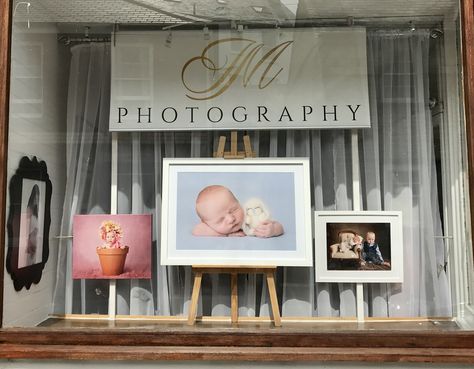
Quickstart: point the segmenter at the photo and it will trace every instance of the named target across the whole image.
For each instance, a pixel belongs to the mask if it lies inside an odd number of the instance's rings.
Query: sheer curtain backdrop
[[[384,317],[451,316],[451,298],[444,266],[444,249],[441,224],[438,206],[432,122],[428,106],[429,94],[429,31],[419,30],[414,32],[370,31],[367,38],[369,81],[372,127],[359,131],[359,150],[362,185],[361,197],[364,210],[399,210],[403,212],[404,284],[371,284],[365,286],[365,307],[367,316]],[[146,133],[120,133],[119,138],[119,213],[153,213],[153,278],[149,280],[118,282],[117,314],[146,315],[178,315],[187,313],[192,287],[191,267],[165,267],[160,265],[161,165],[163,157],[211,157],[220,132]],[[71,235],[72,214],[109,212],[110,196],[110,135],[108,131],[108,112],[110,92],[110,46],[105,44],[90,44],[73,47],[68,102],[68,175],[61,236]],[[259,157],[311,157],[313,210],[352,210],[351,132],[343,130],[271,131],[251,132],[251,140]],[[314,283],[314,268],[288,268],[278,268],[277,288],[283,316],[347,317],[356,315],[355,284]],[[63,238],[59,251],[58,281],[55,292],[54,309],[56,313],[107,313],[108,281],[70,281],[70,240]],[[244,316],[264,316],[269,314],[265,284],[260,276],[242,275],[239,280],[239,315]],[[217,316],[230,315],[229,277],[222,275],[204,277],[200,313]]]
[[[72,219],[75,214],[104,213],[110,212],[110,164],[111,142],[108,126],[110,91],[110,46],[103,44],[86,44],[72,47],[67,108],[67,174],[58,256],[57,284],[55,289],[53,310],[57,312],[92,313],[96,309],[95,305],[100,306],[107,300],[105,295],[107,286],[103,281],[86,280],[73,282],[71,278],[71,255],[72,241],[69,237],[72,233]]]

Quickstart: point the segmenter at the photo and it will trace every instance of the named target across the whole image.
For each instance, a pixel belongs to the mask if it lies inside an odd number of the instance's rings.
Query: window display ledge
[[[146,330],[142,327],[128,328],[103,328],[95,326],[88,328],[66,328],[0,329],[0,359],[60,359],[83,360],[197,360],[220,361],[293,361],[412,362],[474,363],[474,331],[443,331],[421,326],[417,331],[414,323],[411,329],[400,330],[392,323],[372,323],[378,326],[362,324],[358,329],[350,329],[339,323],[337,331],[333,323],[312,326],[311,331],[305,333],[293,327],[249,326],[211,325],[197,324],[196,326],[154,325]]]

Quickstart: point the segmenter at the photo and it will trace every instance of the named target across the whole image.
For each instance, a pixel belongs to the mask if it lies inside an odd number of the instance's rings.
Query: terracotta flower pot
[[[96,250],[99,257],[100,262],[103,274],[109,276],[118,275],[123,273],[126,257],[129,250],[128,245],[123,248],[97,248]]]

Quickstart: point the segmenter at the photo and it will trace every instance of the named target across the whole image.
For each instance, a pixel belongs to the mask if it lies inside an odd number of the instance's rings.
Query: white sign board
[[[115,45],[112,49],[112,77],[110,123],[110,131],[169,130],[268,129],[361,128],[370,127],[366,49],[366,33],[364,28],[307,28],[290,30],[214,31],[208,36],[200,31],[185,31],[121,32],[116,35]]]

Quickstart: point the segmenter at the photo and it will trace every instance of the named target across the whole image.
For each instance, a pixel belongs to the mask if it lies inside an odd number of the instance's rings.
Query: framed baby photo
[[[161,256],[161,263],[165,265],[221,265],[252,266],[256,265],[275,266],[312,266],[312,231],[310,191],[309,162],[308,158],[282,159],[267,159],[260,158],[231,160],[221,159],[163,159],[163,186]]]
[[[151,279],[151,245],[152,239],[151,214],[119,214],[115,215],[101,214],[99,215],[75,215],[73,221],[73,250],[72,265],[74,279]]]
[[[20,161],[19,166],[9,183],[10,207],[7,224],[8,238],[8,246],[6,262],[6,269],[11,274],[15,289],[19,291],[24,287],[29,290],[31,284],[38,284],[42,275],[42,271],[49,257],[49,235],[51,220],[50,208],[52,192],[52,185],[48,175],[46,163],[34,157],[31,159],[25,156]]]
[[[315,211],[315,277],[317,282],[378,283],[403,283],[403,248],[402,217],[401,212],[393,211]]]

